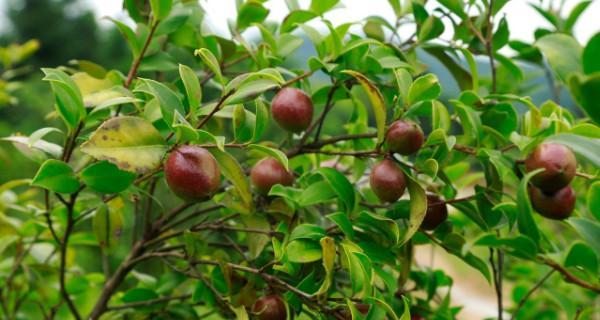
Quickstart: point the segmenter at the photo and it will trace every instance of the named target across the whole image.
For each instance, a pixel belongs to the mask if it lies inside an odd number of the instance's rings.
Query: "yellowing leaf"
[[[344,70],[342,72],[350,75],[357,79],[366,92],[371,102],[374,111],[376,124],[377,128],[377,138],[378,144],[381,144],[383,141],[385,133],[386,117],[386,110],[385,105],[382,94],[372,82],[362,74],[358,72],[350,70]]]
[[[99,160],[106,160],[117,165],[120,169],[132,172],[143,173],[158,167],[167,149],[164,139],[152,124],[141,118],[125,116],[110,119],[103,123],[81,147],[82,151]]]

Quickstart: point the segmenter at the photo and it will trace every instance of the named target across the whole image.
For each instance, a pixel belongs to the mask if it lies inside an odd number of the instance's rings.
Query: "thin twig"
[[[517,306],[513,312],[511,319],[512,320],[516,319],[517,316],[520,310],[531,295],[542,286],[547,279],[556,271],[555,269],[551,269],[548,273],[537,282],[520,300]]]
[[[178,300],[182,301],[190,298],[193,294],[183,294],[185,295],[161,297],[154,299],[143,301],[134,302],[120,305],[110,306],[105,309],[108,311],[113,311],[139,307],[150,306],[161,303],[171,301]]]

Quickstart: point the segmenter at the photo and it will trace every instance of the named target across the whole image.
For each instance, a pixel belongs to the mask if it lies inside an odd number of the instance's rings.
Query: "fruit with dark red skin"
[[[313,113],[313,104],[311,98],[301,90],[289,87],[281,89],[273,99],[272,101],[271,108],[272,116],[282,128],[288,131],[296,133],[306,130],[312,121]]]
[[[373,166],[370,175],[370,185],[372,190],[381,201],[386,202],[395,202],[404,194],[406,183],[404,174],[398,165],[393,160],[386,159]]]
[[[286,306],[283,300],[280,296],[276,295],[268,295],[257,299],[252,308],[252,312],[256,314],[258,319],[263,320],[285,320],[287,316]]]
[[[403,120],[397,120],[390,125],[386,134],[386,142],[390,151],[404,155],[410,155],[415,153],[420,149],[424,142],[424,135],[422,130],[419,125],[411,121]]]
[[[170,188],[175,194],[184,199],[190,201],[195,201],[204,200],[211,196],[219,187],[220,183],[220,169],[215,159],[211,153],[202,147],[191,145],[183,145],[173,150],[169,155],[165,164],[164,171],[167,183]]]
[[[265,158],[258,162],[252,169],[250,174],[251,176],[251,180],[258,193],[266,195],[274,185],[279,184],[286,186],[292,185],[294,181],[293,175],[288,171],[285,168],[280,162],[273,158]]]
[[[411,320],[425,320],[425,318],[419,315],[411,315]]]
[[[433,194],[427,194],[427,210],[423,221],[420,227],[426,230],[433,230],[439,226],[442,223],[447,220],[448,214],[447,207],[445,201],[438,196]]]
[[[547,218],[557,220],[563,220],[567,218],[571,215],[575,205],[576,199],[575,193],[572,187],[568,186],[553,193],[547,193],[538,188],[529,186],[529,192],[530,200],[533,207],[539,214]]]
[[[532,177],[531,180],[532,184],[548,193],[554,192],[563,188],[569,184],[576,174],[577,161],[571,150],[562,144],[552,143],[545,143],[537,146],[525,161],[525,167],[527,172],[542,168],[545,170]]]

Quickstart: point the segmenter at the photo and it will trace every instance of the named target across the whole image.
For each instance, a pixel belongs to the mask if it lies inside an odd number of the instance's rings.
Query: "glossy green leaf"
[[[175,92],[165,85],[154,80],[148,79],[142,79],[147,86],[139,86],[136,91],[144,92],[153,96],[158,99],[163,119],[169,126],[173,122],[175,111],[182,115],[186,115],[186,111],[180,98]]]
[[[107,161],[101,161],[92,164],[84,169],[80,174],[81,180],[88,186],[96,191],[103,193],[117,193],[125,190],[132,184],[135,178],[135,174],[121,170],[115,165]]]
[[[54,192],[67,194],[76,192],[79,188],[80,184],[71,167],[64,162],[59,160],[49,159],[42,164],[32,181],[31,184]]]
[[[153,17],[155,21],[161,21],[166,18],[169,14],[171,10],[173,4],[173,0],[150,0],[150,4],[153,15]]]
[[[223,85],[225,84],[221,71],[220,63],[210,50],[205,48],[201,48],[194,51],[194,56],[199,56],[204,63],[212,72],[219,82]]]
[[[286,251],[288,259],[292,262],[301,263],[307,263],[320,260],[322,257],[322,251],[321,247],[319,243],[315,241],[302,239],[298,239],[290,242],[286,247]]]
[[[280,150],[262,145],[256,144],[251,144],[247,146],[247,150],[252,150],[257,151],[274,158],[283,165],[286,170],[290,170],[289,169],[288,159],[285,153]]]
[[[565,267],[576,267],[581,268],[589,273],[594,276],[598,274],[599,269],[599,265],[598,256],[594,250],[589,246],[581,242],[575,242],[570,248],[565,259],[564,264]]]
[[[242,4],[239,8],[237,18],[237,27],[240,31],[245,29],[254,23],[258,23],[262,22],[266,18],[269,13],[268,9],[264,7],[260,1],[250,0]]]
[[[67,126],[71,129],[76,128],[80,122],[85,118],[86,114],[83,102],[83,98],[79,89],[75,83],[67,74],[60,70],[44,68],[42,70],[46,76],[42,79],[50,82],[54,94],[56,105],[56,110]]]
[[[529,198],[528,185],[531,178],[542,171],[544,169],[538,169],[528,173],[522,178],[517,191],[517,196],[518,218],[517,216],[518,229],[520,233],[530,238],[538,245],[541,237],[540,233],[533,217],[533,209]]]
[[[346,212],[350,212],[354,209],[355,205],[355,191],[353,186],[348,180],[345,176],[338,171],[332,168],[322,167],[317,170],[316,173],[322,176],[330,185],[332,189],[336,192],[339,197],[339,199],[343,204],[345,208]]]
[[[427,208],[427,200],[425,191],[421,185],[408,174],[405,171],[405,176],[407,183],[407,187],[410,198],[410,217],[408,223],[408,227],[404,234],[400,238],[398,245],[402,245],[412,238],[415,233],[417,232],[423,221]]]
[[[427,74],[416,79],[411,85],[409,89],[408,97],[408,101],[410,105],[412,105],[420,101],[437,99],[440,95],[441,91],[441,87],[438,80],[437,76],[433,74]]]
[[[570,75],[574,73],[582,73],[581,58],[582,49],[579,43],[575,39],[568,35],[556,33],[544,36],[536,42],[536,45],[548,61],[554,72],[563,83],[567,83]]]
[[[369,98],[374,112],[377,129],[377,138],[378,144],[382,144],[385,135],[386,117],[387,113],[384,100],[382,95],[378,88],[367,78],[362,74],[358,72],[350,70],[341,71],[354,77],[361,85],[367,94]]]
[[[158,131],[149,123],[145,120],[141,118],[126,116],[112,118],[104,123],[91,135],[90,139],[81,146],[81,150],[85,153],[99,160],[107,160],[116,165],[123,170],[138,173],[144,173],[149,171],[158,167],[167,149],[165,141]]]
[[[343,212],[338,212],[326,216],[328,219],[335,223],[342,232],[350,239],[354,238],[354,233],[353,226],[347,214]]]
[[[298,25],[309,21],[318,16],[315,12],[304,10],[294,10],[289,13],[284,19],[280,27],[280,33],[287,33],[293,31]]]

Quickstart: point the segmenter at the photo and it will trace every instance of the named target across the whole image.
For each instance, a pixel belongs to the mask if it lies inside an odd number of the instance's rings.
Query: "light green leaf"
[[[32,179],[31,185],[40,187],[54,192],[67,194],[76,192],[79,188],[80,184],[71,167],[63,161],[53,159],[49,159],[42,164],[33,180]]]
[[[565,259],[564,266],[567,267],[578,267],[583,269],[588,272],[595,277],[598,274],[599,266],[598,256],[593,249],[589,246],[581,242],[576,242],[571,246]]]
[[[280,27],[280,33],[285,34],[283,33],[288,33],[294,30],[298,25],[309,21],[318,16],[319,15],[311,11],[303,10],[294,10],[289,13],[284,19]]]
[[[404,102],[408,105],[408,96],[410,87],[412,84],[412,77],[410,73],[405,69],[403,68],[399,68],[401,69],[395,69],[394,72],[395,77],[398,88],[400,95]]]
[[[568,218],[568,223],[573,226],[586,242],[590,246],[594,249],[597,255],[600,256],[600,243],[598,240],[598,235],[600,235],[600,223],[595,221],[583,218],[578,218],[574,217],[569,219]]]
[[[547,35],[539,39],[535,44],[546,58],[555,73],[563,83],[567,83],[570,75],[574,73],[582,73],[582,68],[581,57],[582,49],[579,43],[572,37],[568,35],[559,33]]]
[[[262,145],[256,144],[251,144],[249,145],[248,145],[247,149],[257,151],[272,157],[274,158],[283,165],[285,169],[289,171],[289,168],[288,159],[285,153],[280,150]]]
[[[202,99],[202,92],[198,78],[193,70],[187,66],[180,64],[179,67],[179,73],[185,88],[187,96],[188,105],[189,113],[193,115],[199,107]]]
[[[224,86],[225,82],[222,76],[220,64],[216,57],[215,57],[211,51],[205,48],[201,48],[194,51],[194,55],[199,56],[206,65],[213,73],[219,82]]]
[[[440,95],[441,91],[441,87],[438,80],[437,76],[433,74],[427,74],[416,79],[411,85],[409,89],[408,98],[408,102],[410,106],[420,101],[437,99]]]
[[[148,122],[142,118],[125,116],[108,119],[91,135],[90,139],[81,146],[81,150],[85,153],[99,160],[107,160],[112,163],[117,165],[120,169],[137,173],[144,173],[149,171],[158,167],[167,149],[165,141],[158,131]]]
[[[312,0],[310,6],[310,10],[316,13],[316,14],[321,15],[326,12],[335,7],[339,0]]]
[[[163,119],[167,125],[171,125],[175,112],[180,112],[178,113],[185,116],[186,111],[178,95],[172,90],[165,85],[152,79],[141,79],[145,82],[146,86],[139,86],[136,91],[146,93],[152,95],[158,99]]]
[[[82,96],[76,84],[67,74],[60,70],[44,68],[42,70],[46,76],[42,79],[50,82],[55,98],[57,111],[60,116],[68,127],[72,130],[78,126],[80,122],[85,118],[86,114]]]
[[[223,174],[235,187],[238,194],[245,206],[249,214],[254,209],[252,196],[250,186],[247,177],[238,161],[230,154],[215,148],[208,149],[216,159]]]
[[[264,132],[268,126],[269,120],[269,111],[263,99],[255,99],[255,115],[256,119],[252,142],[256,142],[260,140]]]
[[[596,217],[596,219],[600,221],[600,181],[596,181],[590,185],[588,190],[587,193],[587,198],[586,196],[588,210]]]
[[[150,3],[154,21],[160,21],[167,17],[171,11],[172,5],[173,0],[150,0]]]
[[[377,139],[379,145],[383,142],[385,133],[386,117],[386,109],[382,94],[376,86],[368,79],[362,74],[358,72],[350,70],[345,70],[341,72],[351,75],[356,78],[366,92],[371,102],[375,116],[375,118],[377,129]]]
[[[261,2],[255,0],[247,1],[241,5],[238,11],[237,18],[237,27],[239,30],[243,30],[250,26],[254,23],[259,23],[263,22],[269,13],[269,10],[262,5]]]
[[[322,257],[322,250],[320,245],[315,241],[303,239],[298,239],[290,242],[287,246],[286,251],[289,261],[299,263],[307,263],[320,260]]]

